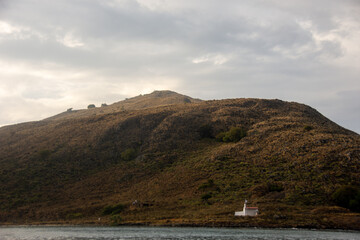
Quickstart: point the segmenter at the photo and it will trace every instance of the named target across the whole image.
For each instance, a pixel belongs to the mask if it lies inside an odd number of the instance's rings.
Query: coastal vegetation
[[[302,227],[360,229],[359,198],[360,174],[360,136],[337,125],[312,108],[302,104],[277,100],[251,99],[232,99],[212,101],[203,101],[168,91],[157,91],[151,94],[134,97],[105,107],[65,112],[42,121],[19,124],[0,128],[0,224],[7,223],[138,224],[217,226]],[[249,205],[259,207],[260,213],[256,218],[241,218],[233,216],[235,211],[241,210],[245,199],[249,199]]]

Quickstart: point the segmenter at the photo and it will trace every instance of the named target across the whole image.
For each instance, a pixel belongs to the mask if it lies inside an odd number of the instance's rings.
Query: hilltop
[[[128,98],[122,101],[117,102],[110,105],[104,105],[104,106],[81,110],[74,110],[70,109],[67,111],[49,118],[45,120],[73,119],[71,118],[89,117],[94,116],[102,114],[107,114],[119,112],[127,110],[137,110],[156,107],[185,103],[193,103],[200,102],[200,99],[194,99],[188,96],[176,93],[176,92],[165,90],[163,91],[155,91],[150,94],[146,94],[137,96],[132,98]]]
[[[334,193],[342,187],[350,185],[355,187],[360,185],[360,136],[334,123],[309,106],[293,102],[261,99],[234,99],[203,101],[169,91],[156,91],[150,94],[138,96],[103,107],[65,112],[42,121],[19,124],[0,128],[0,223],[60,223],[192,225],[337,228],[360,229],[360,214],[339,206],[334,199]],[[245,198],[260,208],[261,214],[255,218],[235,218],[233,212],[241,209]],[[240,138],[225,137],[231,129],[242,130]]]

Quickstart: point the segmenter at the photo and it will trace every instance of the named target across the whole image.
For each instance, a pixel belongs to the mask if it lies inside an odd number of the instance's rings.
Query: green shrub
[[[240,140],[247,135],[247,131],[246,133],[245,129],[237,127],[232,127],[227,133],[225,136],[226,139],[231,142],[236,142]]]
[[[117,214],[121,212],[125,209],[125,206],[122,204],[117,204],[115,205],[111,205],[104,207],[102,211],[102,215],[113,215]]]
[[[247,133],[245,129],[237,127],[231,127],[231,129],[230,130],[226,132],[222,132],[217,135],[216,138],[217,141],[226,142],[237,142],[247,135]]]
[[[220,133],[215,136],[217,137],[215,137],[217,141],[222,142],[223,142],[223,138],[225,137],[225,132],[220,132]]]
[[[350,209],[352,211],[360,212],[360,191],[358,187],[350,185],[346,186],[343,186],[338,189],[334,192],[332,196],[332,200],[339,206]]]
[[[121,158],[126,161],[128,161],[132,160],[136,157],[136,153],[135,149],[131,148],[129,148],[127,149],[121,153]]]

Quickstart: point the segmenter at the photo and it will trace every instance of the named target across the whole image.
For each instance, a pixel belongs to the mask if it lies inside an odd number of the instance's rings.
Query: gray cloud
[[[0,67],[6,70],[0,73],[0,102],[7,105],[1,105],[0,125],[42,118],[71,107],[80,108],[90,103],[112,102],[157,89],[170,89],[204,99],[239,97],[279,98],[309,104],[342,125],[360,133],[360,126],[357,122],[360,116],[357,93],[360,89],[358,68],[360,51],[357,42],[360,37],[360,6],[357,1],[316,1],[269,1],[201,0],[197,1],[135,0],[90,1],[81,0],[68,1],[21,0],[17,1],[0,1]],[[34,110],[31,114],[26,110],[32,106]]]

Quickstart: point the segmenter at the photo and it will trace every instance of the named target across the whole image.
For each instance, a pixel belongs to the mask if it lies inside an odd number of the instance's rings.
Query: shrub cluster
[[[104,215],[113,215],[118,214],[124,210],[125,209],[125,205],[121,204],[117,204],[115,205],[110,205],[103,208],[102,213]]]
[[[216,136],[216,140],[222,142],[237,142],[247,135],[247,133],[245,129],[237,127],[232,127],[229,131],[220,133]]]
[[[335,203],[339,206],[350,209],[351,211],[360,212],[360,189],[355,186],[350,185],[346,186],[343,186],[338,189],[333,193],[332,198]]]

